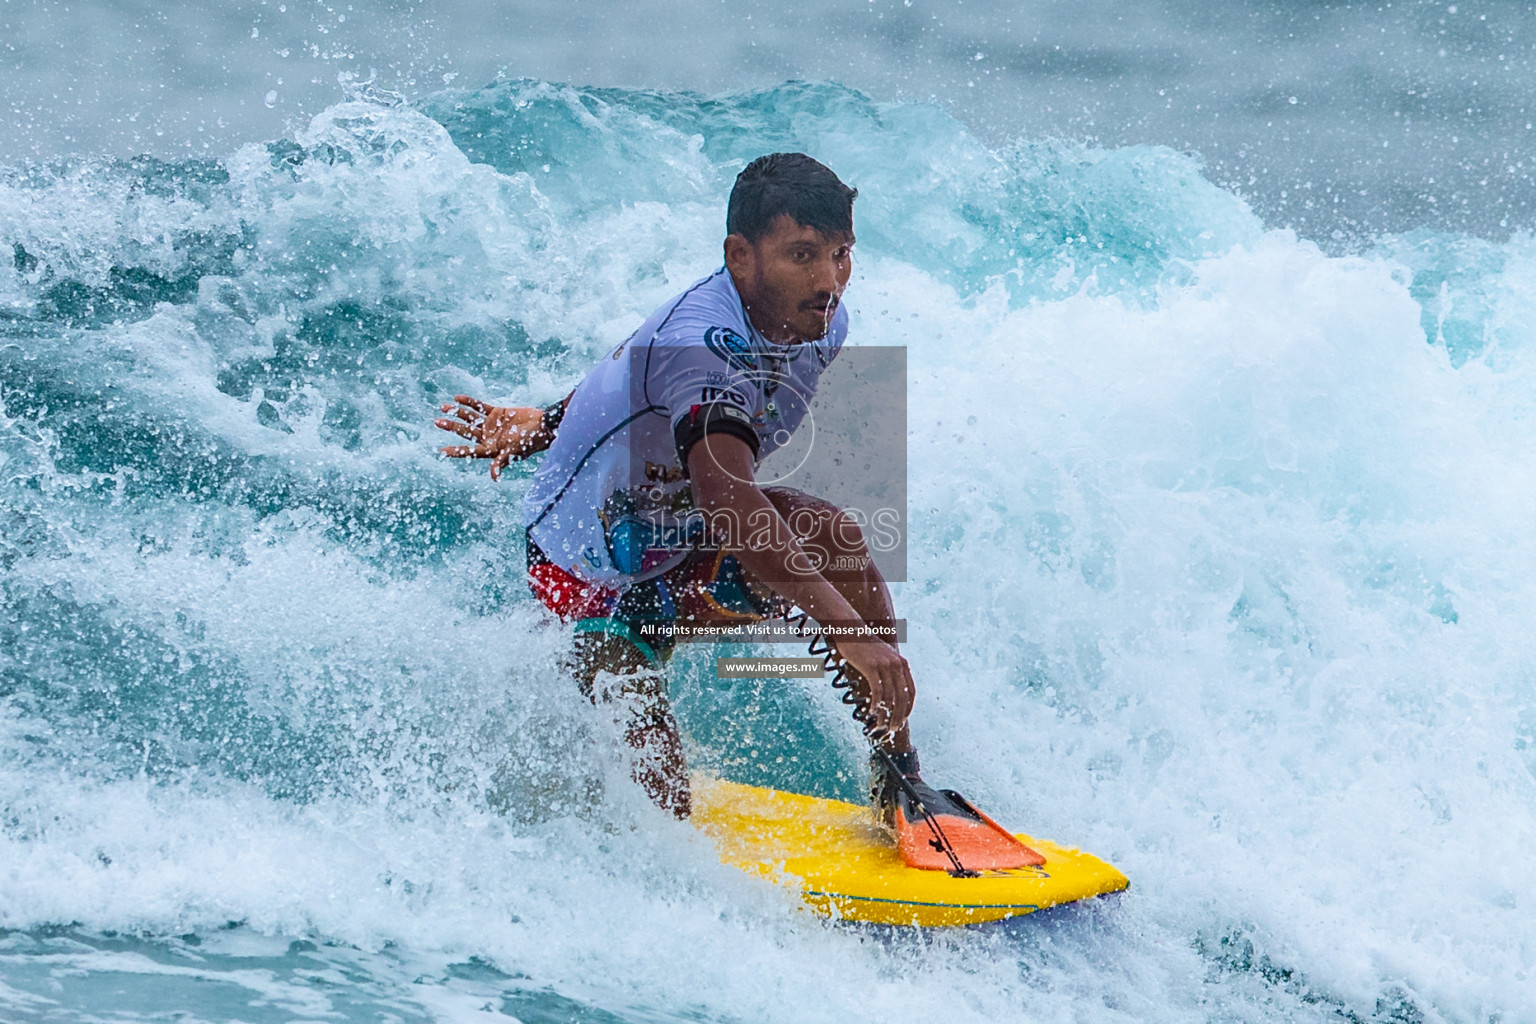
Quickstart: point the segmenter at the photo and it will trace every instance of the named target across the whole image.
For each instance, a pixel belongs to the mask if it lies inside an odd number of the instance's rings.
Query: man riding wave
[[[656,803],[682,818],[691,810],[685,759],[662,673],[672,649],[672,626],[730,626],[802,610],[821,625],[839,627],[831,642],[851,684],[856,711],[875,752],[876,799],[890,820],[931,812],[977,817],[973,809],[923,785],[908,723],[916,691],[910,667],[895,643],[892,599],[856,520],[825,499],[756,482],[761,461],[788,442],[805,419],[823,373],[838,356],[848,328],[842,300],[852,267],[854,190],[823,165],[804,154],[778,153],[753,160],[737,177],[729,201],[723,266],[664,305],[586,375],[570,396],[546,409],[496,407],[462,395],[435,424],[472,442],[442,449],[449,457],[490,459],[493,479],[510,461],[548,450],[524,500],[530,587],[546,607],[575,626],[573,669],[580,690],[591,700],[623,699],[630,710],[625,739],[634,750],[632,775]]]

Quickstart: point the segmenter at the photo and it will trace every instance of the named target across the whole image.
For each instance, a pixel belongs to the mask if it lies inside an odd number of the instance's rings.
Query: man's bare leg
[[[626,725],[626,741],[637,752],[632,762],[632,777],[658,805],[685,819],[692,809],[682,743],[666,691],[664,673],[650,667],[644,655],[626,638],[603,633],[582,633],[576,637],[573,671],[582,693],[596,703],[623,699],[630,717]],[[859,527],[832,503],[788,488],[767,488],[764,492],[807,545],[828,553],[834,560],[821,572],[866,623],[877,626],[894,626],[895,616],[889,590],[870,556]],[[880,746],[891,755],[907,755],[913,751],[908,724],[904,725]],[[619,678],[600,693],[595,679],[603,671]]]
[[[627,714],[624,739],[635,752],[631,762],[631,776],[656,804],[682,820],[691,813],[691,798],[683,750],[677,724],[668,699],[663,671],[651,667],[642,653],[628,639],[603,633],[583,633],[576,635],[572,669],[581,692],[595,703],[622,703]],[[606,672],[616,677],[599,686],[597,676]]]

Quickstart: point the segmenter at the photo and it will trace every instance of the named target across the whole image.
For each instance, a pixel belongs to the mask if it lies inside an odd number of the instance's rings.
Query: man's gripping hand
[[[447,403],[441,406],[441,412],[453,414],[453,418],[444,417],[434,420],[435,426],[473,442],[473,444],[446,446],[440,450],[449,458],[483,458],[491,460],[490,473],[493,480],[499,479],[499,474],[511,461],[524,459],[549,447],[554,435],[545,429],[545,412],[539,408],[493,406],[466,395],[456,395],[455,404]]]
[[[909,720],[915,700],[916,688],[908,663],[896,648],[878,639],[853,641],[845,640],[835,643],[837,653],[857,672],[853,678],[854,692],[866,717],[867,732],[871,740],[882,743],[901,729]]]
[[[730,512],[728,522],[774,524],[768,529],[754,532],[753,542],[732,546],[734,556],[752,575],[767,582],[777,594],[806,611],[819,622],[861,623],[859,613],[837,587],[820,573],[791,526],[755,482],[755,451],[741,438],[730,432],[706,433],[686,454],[695,507],[710,513]],[[881,745],[901,731],[912,712],[916,689],[909,665],[896,647],[879,638],[859,639],[834,639],[836,653],[856,671],[852,678],[860,712],[870,738]]]

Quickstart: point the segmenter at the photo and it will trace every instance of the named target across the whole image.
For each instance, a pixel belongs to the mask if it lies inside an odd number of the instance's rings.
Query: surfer
[[[441,449],[450,458],[488,458],[493,479],[512,461],[547,451],[524,500],[529,582],[537,598],[575,628],[572,669],[582,693],[594,701],[622,701],[627,708],[626,740],[633,749],[633,777],[657,804],[684,818],[691,808],[684,756],[663,673],[677,628],[735,624],[786,615],[793,606],[839,631],[831,641],[852,685],[856,713],[874,747],[875,801],[890,821],[938,811],[975,817],[922,783],[908,723],[916,692],[911,669],[895,643],[892,599],[855,520],[826,500],[791,489],[757,485],[755,473],[763,458],[784,445],[804,419],[822,373],[838,355],[848,329],[843,297],[852,267],[854,190],[809,155],[779,152],[755,159],[739,174],[729,197],[723,267],[666,303],[591,370],[569,396],[547,408],[498,407],[461,394],[435,425],[470,442]]]

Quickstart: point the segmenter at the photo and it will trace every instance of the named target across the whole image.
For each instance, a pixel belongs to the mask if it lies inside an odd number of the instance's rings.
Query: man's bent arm
[[[760,580],[769,582],[776,593],[798,605],[819,622],[854,625],[863,621],[850,602],[818,570],[775,506],[755,483],[755,461],[750,446],[731,433],[708,433],[691,447],[687,459],[695,506],[709,513],[729,512],[740,528],[750,524],[765,524],[769,529],[753,531],[771,538],[767,544],[751,548],[742,542],[731,550],[746,569]],[[910,714],[915,688],[908,665],[894,646],[878,639],[837,639],[834,644],[839,654],[867,681],[870,709],[876,734],[897,732]]]

